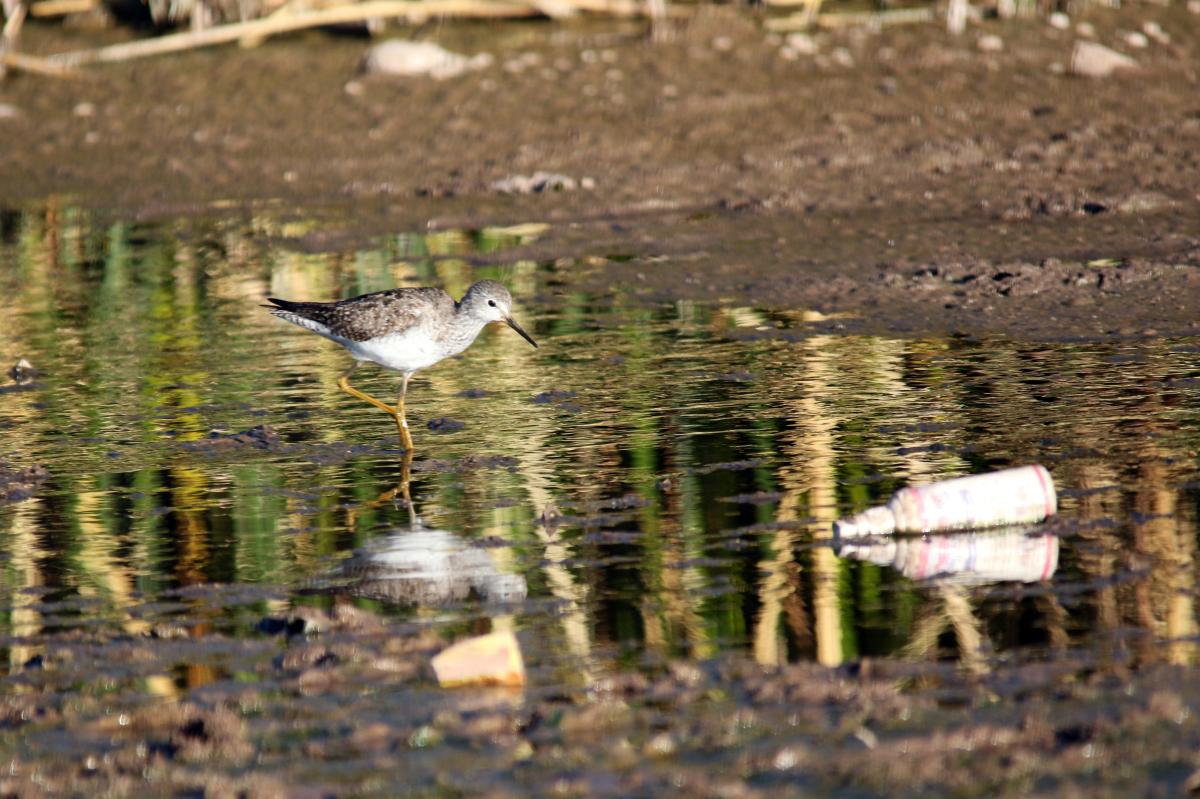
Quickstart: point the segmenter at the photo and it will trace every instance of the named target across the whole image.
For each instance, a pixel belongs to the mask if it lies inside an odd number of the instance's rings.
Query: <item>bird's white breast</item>
[[[365,341],[351,341],[344,339],[334,338],[347,348],[354,358],[373,362],[389,369],[404,372],[411,372],[428,367],[454,353],[448,351],[437,343],[418,327],[407,331],[382,336]]]

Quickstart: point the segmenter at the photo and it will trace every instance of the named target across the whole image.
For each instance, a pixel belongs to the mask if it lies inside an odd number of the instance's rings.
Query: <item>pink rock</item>
[[[492,633],[458,642],[444,650],[432,659],[432,666],[441,687],[497,685],[519,687],[525,684],[525,669],[518,641],[513,633],[507,631]]]

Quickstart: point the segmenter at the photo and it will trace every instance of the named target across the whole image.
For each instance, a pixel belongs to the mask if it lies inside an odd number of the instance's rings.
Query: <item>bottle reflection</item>
[[[1034,525],[1018,525],[985,531],[940,535],[882,537],[862,540],[840,540],[835,544],[837,555],[893,568],[905,577],[932,587],[934,602],[926,606],[917,621],[912,636],[904,649],[909,658],[926,659],[938,657],[940,635],[948,628],[953,631],[961,664],[970,673],[980,675],[989,671],[988,654],[991,650],[982,620],[972,602],[970,587],[1006,582],[1032,583],[1048,580],[1058,568],[1059,537],[1051,534],[1034,534]]]
[[[979,585],[998,582],[1035,582],[1047,579],[1058,569],[1059,539],[1055,534],[1031,535],[1032,526],[1023,525],[979,532],[905,537],[891,536],[865,540],[842,540],[835,549],[840,556],[892,567],[911,580],[968,585]]]

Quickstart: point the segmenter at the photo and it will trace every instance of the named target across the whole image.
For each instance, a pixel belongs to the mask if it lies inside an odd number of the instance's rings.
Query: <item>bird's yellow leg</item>
[[[401,443],[407,453],[411,453],[414,448],[405,413],[405,403],[407,387],[411,374],[406,372],[403,376],[402,386],[397,405],[395,416],[398,426]]]
[[[359,362],[355,360],[350,369],[338,379],[338,385],[343,391],[384,411],[398,420],[398,413],[396,409],[363,392],[362,392],[350,385],[349,380],[350,375],[357,369]]]
[[[394,502],[398,494],[404,506],[408,508],[411,528],[420,525],[421,521],[411,498],[410,488],[411,476],[411,467],[413,460],[413,453],[411,449],[405,451],[402,459],[400,483],[394,487],[381,493],[377,498],[365,504],[363,508],[374,508],[389,502]],[[347,527],[353,527],[357,516],[358,508],[352,507],[347,511]]]

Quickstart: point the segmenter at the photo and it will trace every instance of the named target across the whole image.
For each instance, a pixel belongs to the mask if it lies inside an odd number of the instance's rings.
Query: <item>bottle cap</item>
[[[896,520],[891,510],[886,506],[874,506],[846,519],[839,520],[834,523],[834,533],[836,538],[849,538],[873,535],[881,535],[892,534],[895,530]]]

